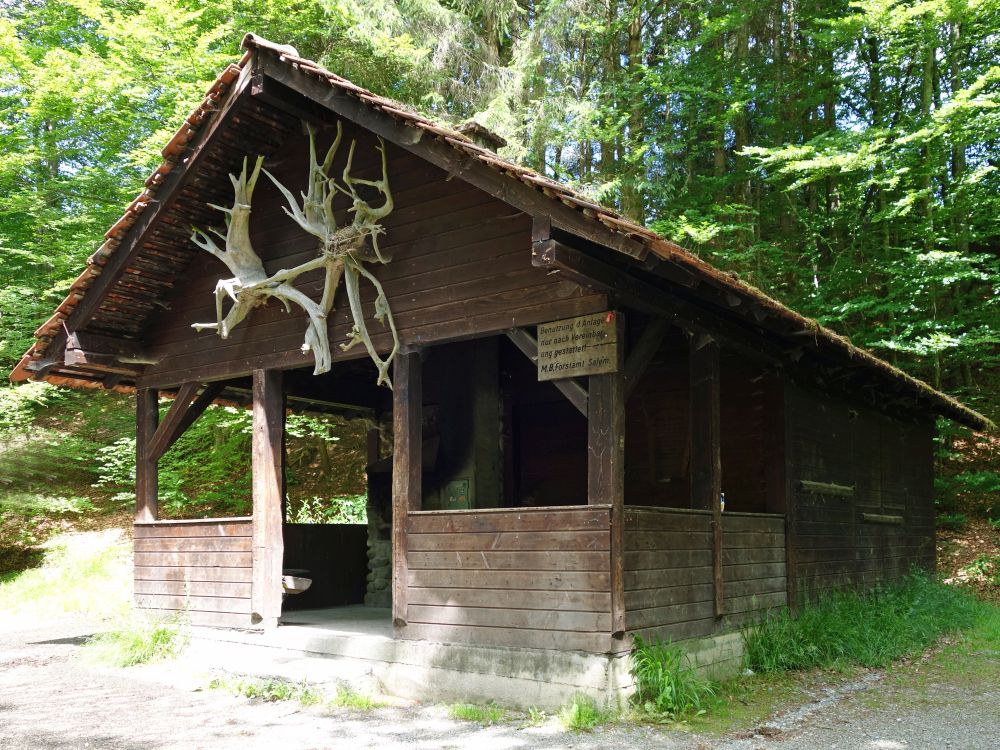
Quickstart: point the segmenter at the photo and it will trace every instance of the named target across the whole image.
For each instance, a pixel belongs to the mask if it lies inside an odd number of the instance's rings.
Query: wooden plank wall
[[[712,557],[712,515],[711,511],[627,506],[625,511],[624,552],[625,622],[627,631],[648,640],[677,640],[705,636],[734,627],[759,616],[768,609],[786,604],[784,516],[727,512],[723,517],[723,554],[724,618],[714,616]]]
[[[905,422],[874,411],[790,386],[786,392],[788,494],[794,501],[797,597],[812,597],[828,589],[846,586],[866,586],[895,579],[916,566],[932,570],[935,559],[933,492],[933,424]],[[823,491],[822,484],[849,488],[845,491]]]
[[[625,641],[611,638],[610,506],[580,506],[571,508],[536,508],[413,512],[408,517],[408,581],[406,625],[397,630],[397,636],[405,639],[580,651],[603,653],[624,649]]]
[[[383,285],[402,341],[414,345],[444,341],[606,309],[606,298],[531,265],[531,218],[395,146],[386,144],[395,209],[387,218],[379,246],[391,263],[370,266]],[[312,363],[311,354],[300,352],[306,322],[302,310],[294,306],[289,314],[277,301],[257,309],[223,341],[212,332],[193,332],[191,323],[214,321],[214,289],[219,277],[229,277],[228,269],[207,253],[199,251],[159,317],[146,333],[150,355],[161,361],[146,368],[145,383],[162,385],[243,373],[254,367],[293,367]],[[256,187],[251,225],[251,238],[269,273],[295,266],[316,255],[316,238],[306,234],[283,213],[284,200],[270,181],[262,175]],[[300,135],[290,139],[265,166],[297,195],[307,175],[308,140]],[[379,177],[372,135],[345,123],[344,141],[333,171],[340,175],[351,138],[357,138],[355,177]],[[339,345],[347,340],[353,325],[342,288],[328,323],[333,360],[366,356],[362,346],[343,353]],[[369,329],[378,348],[387,352],[392,340],[374,319],[374,288],[363,281],[362,294]],[[323,275],[316,272],[301,276],[296,286],[314,299],[320,299]],[[346,199],[338,199],[338,221],[350,221]],[[330,129],[319,136],[319,146],[324,149],[332,136]]]
[[[136,607],[157,615],[169,615],[185,609],[191,624],[224,627],[250,627],[252,566],[251,559],[252,522],[250,518],[162,521],[135,524],[135,558],[134,579]]]
[[[297,524],[285,523],[283,527],[284,549],[284,568],[307,570],[312,583],[308,591],[285,598],[282,611],[339,606],[363,603],[366,589],[367,563],[367,524]]]

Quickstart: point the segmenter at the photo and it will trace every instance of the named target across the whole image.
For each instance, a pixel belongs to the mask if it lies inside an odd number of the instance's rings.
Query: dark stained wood
[[[427,511],[412,513],[407,519],[407,530],[410,534],[544,531],[554,530],[567,531],[599,530],[607,528],[610,506],[581,506],[577,507],[542,507],[479,509],[474,513],[457,513],[453,511]]]
[[[135,580],[160,581],[222,582],[251,584],[252,575],[250,567],[230,567],[199,565],[196,564],[184,567],[173,566],[137,565],[135,569]]]
[[[409,513],[420,510],[422,502],[422,401],[423,397],[421,356],[419,352],[397,353],[393,369],[393,423],[394,441],[392,490],[393,546],[393,622],[395,627],[402,628],[407,624],[407,588],[409,584],[407,566],[408,536],[406,532]]]
[[[158,475],[157,462],[150,457],[150,444],[156,431],[159,419],[158,404],[158,392],[154,389],[139,389],[136,394],[136,520],[143,522],[155,521],[158,513]]]
[[[227,519],[202,519],[182,521],[160,521],[152,523],[136,523],[134,529],[134,538],[203,537],[252,536],[251,517],[246,517]]]
[[[238,537],[183,537],[183,546],[186,551],[226,552],[251,552],[251,537],[245,536]],[[135,538],[134,548],[136,552],[148,552],[171,551],[177,548],[177,538],[146,538]]]
[[[629,353],[625,364],[624,379],[625,393],[624,397],[627,402],[648,366],[658,352],[664,337],[669,327],[669,321],[662,317],[655,317],[646,326],[638,341]]]
[[[251,552],[218,552],[190,551],[181,543],[174,551],[136,552],[134,558],[134,565],[145,567],[189,567],[193,566],[250,568],[253,564],[253,557]],[[280,572],[278,583],[280,587]]]
[[[323,608],[363,603],[366,590],[366,578],[368,571],[367,546],[368,537],[366,524],[295,524],[287,523],[283,525],[284,547],[284,568],[303,569],[313,582],[307,591],[286,598],[283,604],[283,613],[294,610]]]
[[[281,516],[284,466],[283,443],[284,421],[282,373],[276,370],[253,370],[252,492],[253,496],[253,598],[252,615],[265,629],[275,627],[281,614],[282,588],[281,581],[283,558],[282,515]]]
[[[136,606],[143,609],[192,610],[202,612],[219,612],[239,614],[250,614],[250,602],[247,598],[235,597],[215,597],[184,595],[161,595],[137,593],[135,596]]]
[[[691,501],[693,507],[712,510],[713,579],[715,586],[715,615],[720,618],[724,613],[724,589],[722,569],[722,515],[720,497],[722,491],[720,361],[718,345],[709,336],[696,335],[691,338],[690,375],[691,400]]]
[[[623,372],[589,376],[588,429],[588,504],[611,504],[610,565],[612,604],[612,636],[623,637],[625,629],[625,618],[623,578],[623,549],[622,538],[624,522],[625,450],[625,401]]]
[[[151,460],[158,461],[170,446],[181,434],[179,427],[182,419],[189,409],[191,404],[202,384],[195,382],[185,384],[179,388],[165,417],[159,424],[149,444],[148,453]]]
[[[611,559],[611,507],[586,507],[423,512],[411,515],[408,558],[408,626],[396,632],[403,638],[542,648],[579,649],[600,653],[622,650],[622,642],[614,638]],[[556,646],[555,633],[564,639],[561,646]]]
[[[588,393],[575,379],[561,379],[551,381],[554,386],[567,397],[580,413],[586,416],[588,412]],[[538,349],[538,343],[534,336],[523,328],[515,328],[507,331],[506,335],[528,359],[537,365]]]
[[[494,550],[518,551],[555,549],[562,550],[593,551],[609,551],[610,541],[607,526],[602,530],[563,532],[556,527],[553,531],[523,532],[458,533],[433,535],[409,534],[408,550],[417,551],[427,551],[460,550],[469,551]]]
[[[456,176],[489,194],[529,214],[545,216],[556,226],[640,259],[645,257],[648,251],[643,245],[584,216],[578,211],[553,200],[517,179],[504,175],[473,158],[459,152],[447,144],[417,131],[370,107],[359,100],[263,55],[257,57],[258,73],[264,76],[265,88],[269,85],[268,78],[280,85],[271,89],[272,105],[289,98],[296,99],[295,92],[343,117],[352,121]],[[282,84],[287,91],[279,91]]]
[[[541,610],[555,609],[592,612],[610,612],[610,593],[595,591],[547,590],[542,596],[535,590],[468,588],[433,588],[411,587],[408,592],[410,604],[440,605],[450,605],[468,607],[500,607],[512,609]]]
[[[251,584],[246,582],[195,581],[175,580],[154,580],[136,579],[134,583],[135,594],[147,594],[185,596],[201,596],[251,599]]]

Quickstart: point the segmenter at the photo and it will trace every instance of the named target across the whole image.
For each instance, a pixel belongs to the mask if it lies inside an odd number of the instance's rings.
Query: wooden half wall
[[[612,638],[611,555],[611,506],[579,506],[457,511],[414,511],[407,516],[408,552],[406,623],[395,630],[402,639],[606,653],[625,649],[626,641]]]
[[[650,640],[679,640],[710,635],[734,628],[772,608],[786,605],[785,522],[784,516],[769,514],[727,513],[722,515],[723,597],[722,617],[716,617],[714,611],[712,511],[626,506],[623,538],[625,623],[628,633]]]
[[[248,517],[239,518],[144,522],[135,523],[135,557],[134,579],[136,607],[153,615],[168,616],[183,610],[191,624],[224,627],[251,628],[252,520]]]

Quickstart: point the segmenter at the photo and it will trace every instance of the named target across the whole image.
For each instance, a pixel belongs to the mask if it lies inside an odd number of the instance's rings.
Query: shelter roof
[[[225,119],[224,101],[228,92],[251,73],[253,60],[258,56],[302,74],[417,132],[420,138],[428,138],[447,145],[461,157],[532,189],[555,210],[573,209],[581,226],[588,225],[614,239],[606,245],[637,263],[664,262],[751,309],[758,323],[788,338],[807,343],[826,356],[875,374],[882,383],[906,391],[931,410],[980,430],[993,424],[980,414],[858,346],[845,337],[796,312],[732,274],[721,271],[688,250],[612,210],[589,199],[568,186],[508,160],[474,142],[468,135],[430,120],[395,101],[373,93],[299,55],[294,49],[248,33],[242,43],[245,53],[239,62],[228,66],[208,89],[205,97],[162,150],[163,161],[146,181],[145,187],[105,235],[105,241],[88,260],[86,268],[72,284],[66,298],[35,332],[36,339],[10,376],[15,381],[41,376],[53,384],[102,388],[102,379],[53,367],[50,349],[64,346],[67,325],[87,299],[98,326],[88,323],[88,329],[112,332],[126,338],[140,338],[142,322],[187,263],[193,248],[180,252],[168,246],[167,237],[137,249],[129,240],[157,207],[166,184],[172,190],[171,173],[184,169],[191,158],[192,143],[208,134],[224,138],[226,129],[240,129],[241,155],[253,147],[262,154],[280,138],[266,134],[267,129],[285,134],[295,129],[295,119],[253,106],[240,113],[241,125]],[[99,293],[100,299],[88,300],[103,273],[115,265],[115,284]],[[191,217],[166,215],[161,220],[181,231],[176,237],[186,237]],[[184,188],[195,193],[204,180],[196,179]],[[131,253],[137,256],[126,265],[119,254]],[[148,257],[158,258],[158,266],[141,262]],[[224,173],[229,168],[220,161],[215,169]],[[204,195],[197,196],[204,208]]]

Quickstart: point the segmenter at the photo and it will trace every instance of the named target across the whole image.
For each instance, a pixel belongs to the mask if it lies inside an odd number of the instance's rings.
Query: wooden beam
[[[154,389],[141,389],[136,391],[136,511],[135,518],[137,522],[151,522],[157,520],[158,512],[158,470],[156,461],[149,457],[149,445],[156,431],[159,417],[158,406],[158,392]]]
[[[422,365],[419,352],[401,352],[395,357],[393,371],[393,419],[394,445],[392,475],[392,510],[393,590],[392,595],[393,623],[396,628],[406,626],[408,617],[407,600],[408,577],[406,528],[408,513],[422,509]]]
[[[207,384],[202,391],[183,411],[175,421],[171,423],[172,433],[164,434],[161,441],[161,429],[167,426],[173,411],[173,406],[154,437],[152,454],[155,460],[159,460],[180,436],[190,427],[224,390],[225,384],[220,381]],[[178,399],[175,399],[175,407]]]
[[[278,370],[253,370],[252,493],[253,499],[252,585],[251,592],[251,615],[253,623],[262,624],[265,629],[276,627],[281,614],[282,596],[283,535],[281,514],[284,466],[283,443],[284,421],[282,372]]]
[[[625,632],[623,566],[624,479],[625,413],[624,382],[622,372],[589,376],[588,427],[588,504],[611,504],[611,539],[610,550],[612,634],[622,638]]]
[[[183,420],[190,408],[191,404],[202,384],[195,382],[183,384],[177,392],[169,410],[164,419],[159,425],[149,445],[149,458],[157,462],[180,435],[182,431]]]
[[[583,416],[588,416],[588,392],[574,379],[562,379],[558,380],[548,381],[562,393]],[[505,332],[507,336],[527,358],[537,365],[538,350],[537,339],[525,329],[515,328]]]
[[[663,317],[656,317],[648,323],[636,344],[632,349],[626,361],[624,374],[625,382],[625,398],[627,402],[648,366],[655,356],[670,325],[669,321]]]
[[[722,560],[721,463],[720,384],[719,346],[710,337],[696,334],[691,340],[690,363],[690,388],[691,494],[692,508],[711,509],[713,534],[712,547],[715,615],[720,618],[724,613],[724,598]]]
[[[264,97],[270,105],[281,108],[286,101],[291,112],[300,111],[302,107],[294,102],[294,95],[302,96],[359,125],[495,197],[529,214],[549,217],[553,226],[636,258],[644,259],[649,252],[645,245],[594,220],[514,177],[503,173],[426,131],[399,121],[341,90],[325,82],[296,70],[269,53],[257,51],[254,65],[254,95]]]
[[[642,279],[612,264],[554,240],[533,244],[532,262],[534,266],[561,271],[563,277],[595,290],[608,292],[615,302],[644,313],[663,317],[679,327],[693,333],[704,333],[724,340],[727,347],[757,361],[773,362],[781,360],[782,352],[759,331],[740,322],[725,319],[655,283]],[[753,346],[747,344],[749,338],[759,338],[759,343]]]

